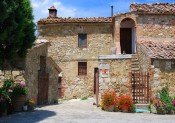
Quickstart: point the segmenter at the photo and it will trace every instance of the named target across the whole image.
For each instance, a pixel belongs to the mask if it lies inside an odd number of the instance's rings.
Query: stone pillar
[[[120,25],[118,21],[115,21],[114,34],[114,41],[116,44],[116,54],[121,54],[120,40]]]

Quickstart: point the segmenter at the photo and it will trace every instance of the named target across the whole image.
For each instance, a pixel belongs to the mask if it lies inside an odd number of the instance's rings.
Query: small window
[[[78,75],[87,75],[87,62],[78,62]]]
[[[87,34],[78,34],[78,47],[81,48],[86,48],[87,46]]]
[[[159,61],[157,60],[153,60],[153,64],[155,68],[159,68]]]
[[[170,61],[172,62],[171,65],[172,65],[172,69],[174,69],[175,67],[175,60]]]

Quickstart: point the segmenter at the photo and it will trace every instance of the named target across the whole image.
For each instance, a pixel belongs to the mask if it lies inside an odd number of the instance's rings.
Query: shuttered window
[[[78,47],[81,48],[87,48],[87,34],[78,34]]]
[[[78,62],[78,75],[87,75],[87,62]]]

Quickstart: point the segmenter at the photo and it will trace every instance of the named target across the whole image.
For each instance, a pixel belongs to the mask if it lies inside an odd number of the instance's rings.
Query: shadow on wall
[[[0,118],[0,123],[35,123],[41,121],[45,119],[56,115],[56,113],[52,111],[44,110],[36,110],[33,112],[24,112],[11,115],[8,115],[10,116]]]

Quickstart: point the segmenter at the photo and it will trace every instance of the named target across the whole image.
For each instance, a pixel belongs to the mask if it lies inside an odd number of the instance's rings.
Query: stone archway
[[[134,54],[136,50],[135,50],[136,48],[135,41],[136,37],[135,39],[136,35],[136,31],[135,27],[136,25],[134,20],[130,18],[126,18],[122,20],[120,24],[120,41],[121,53],[132,54]]]

